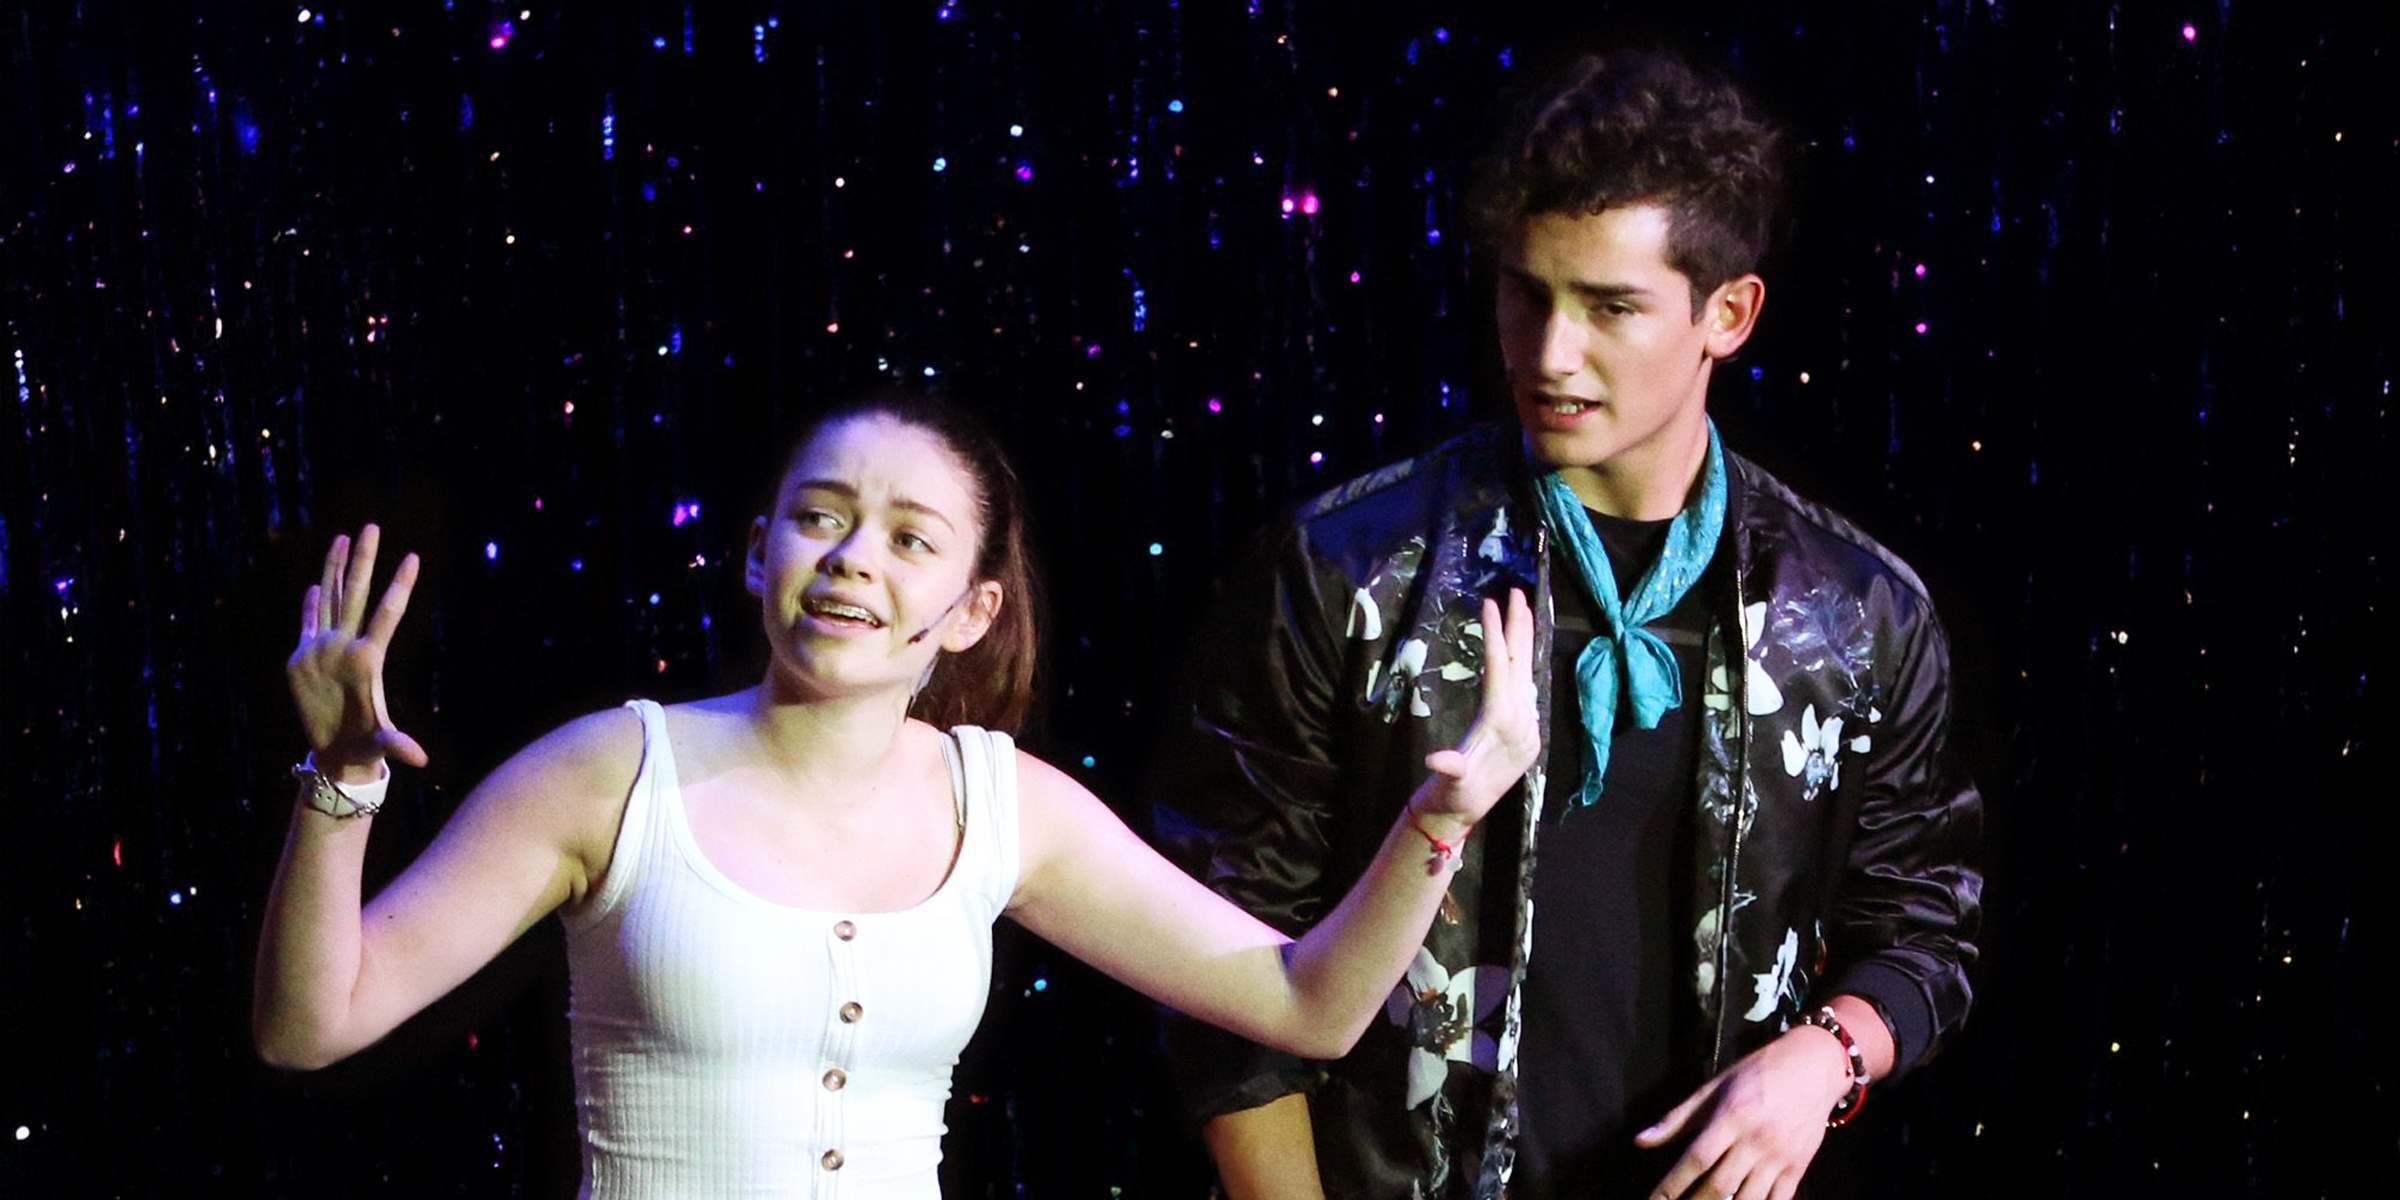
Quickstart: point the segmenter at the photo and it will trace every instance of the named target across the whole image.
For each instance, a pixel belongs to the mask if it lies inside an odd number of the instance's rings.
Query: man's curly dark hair
[[[1477,247],[1495,251],[1523,219],[1544,214],[1590,215],[1634,204],[1656,204],[1669,212],[1668,263],[1689,279],[1695,316],[1720,283],[1757,269],[1783,197],[1782,136],[1734,82],[1667,52],[1642,50],[1583,54],[1539,75],[1513,99],[1486,154],[1477,161],[1461,201],[1465,224]]]

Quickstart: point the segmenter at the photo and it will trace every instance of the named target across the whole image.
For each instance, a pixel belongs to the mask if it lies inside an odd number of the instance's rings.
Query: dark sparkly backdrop
[[[1225,560],[1279,503],[1457,429],[1485,393],[1484,301],[1450,222],[1455,182],[1494,88],[1545,38],[1540,22],[1496,4],[991,3],[296,6],[45,4],[0,10],[0,374],[15,403],[0,458],[0,1191],[10,1196],[562,1195],[575,1183],[557,943],[548,930],[361,1061],[303,1080],[255,1067],[245,1024],[250,946],[300,747],[277,673],[308,566],[335,531],[372,516],[429,560],[393,671],[395,708],[436,760],[401,786],[373,871],[387,875],[499,756],[578,710],[741,683],[758,658],[732,559],[768,453],[806,404],[888,376],[952,389],[1003,422],[1037,491],[1054,620],[1046,715],[1030,742],[1130,810],[1181,628]],[[1802,133],[1804,189],[1759,337],[1718,386],[1728,437],[1887,539],[1924,569],[1961,645],[1964,714],[1993,803],[1990,942],[1977,1019],[1947,1056],[1836,1138],[1822,1172],[1886,1196],[2368,1196],[2400,1166],[2393,1012],[2375,978],[2394,957],[2386,501],[2370,483],[2391,464],[2396,39],[2384,4],[1901,2],[1592,6],[1736,62]],[[1149,1062],[1142,1007],[1026,938],[1007,936],[993,1016],[963,1070],[950,1147],[952,1194],[1196,1196],[1195,1158]]]

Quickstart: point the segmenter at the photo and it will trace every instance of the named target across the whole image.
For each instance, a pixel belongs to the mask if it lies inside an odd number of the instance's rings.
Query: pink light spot
[[[1927,332],[1928,328],[1927,323],[1919,322],[1914,327],[1916,333],[1922,335]]]
[[[1300,207],[1303,214],[1314,215],[1319,211],[1319,200],[1312,192],[1303,196]]]
[[[1296,203],[1292,198],[1287,196],[1282,199],[1280,206],[1282,212],[1288,215],[1295,211]],[[72,164],[70,164],[68,169],[72,171]]]
[[[1355,284],[1361,281],[1361,273],[1357,271],[1352,271],[1349,276],[1349,281]]]
[[[1915,266],[1914,273],[1919,278],[1925,277],[1927,273],[1927,269],[1925,265],[1920,263]]]
[[[1213,414],[1222,412],[1222,403],[1220,399],[1212,397],[1207,402],[1208,411]]]
[[[502,34],[492,36],[489,42],[490,49],[497,51],[505,48],[508,42],[508,37]]]
[[[2187,43],[2196,41],[2197,31],[2194,25],[2187,23],[2182,27],[2182,36]]]

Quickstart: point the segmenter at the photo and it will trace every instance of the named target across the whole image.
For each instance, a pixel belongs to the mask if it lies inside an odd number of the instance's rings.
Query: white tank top
[[[944,743],[963,830],[957,863],[935,894],[911,909],[884,913],[820,912],[770,902],[737,886],[704,858],[686,818],[663,711],[651,701],[634,701],[645,731],[643,756],[601,890],[565,917],[570,965],[570,1023],[587,1197],[814,1197],[853,1200],[934,1200],[951,1071],[983,1012],[991,971],[991,930],[1018,883],[1019,835],[1013,742],[1007,735],[962,725]]]

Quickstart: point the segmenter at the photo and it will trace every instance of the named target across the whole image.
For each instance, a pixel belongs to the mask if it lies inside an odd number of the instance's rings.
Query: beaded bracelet
[[[1830,1007],[1826,1005],[1814,1013],[1803,1015],[1798,1023],[1823,1029],[1836,1037],[1848,1058],[1851,1089],[1833,1107],[1826,1121],[1827,1128],[1839,1128],[1854,1119],[1863,1104],[1870,1078],[1866,1070],[1861,1049]]]

